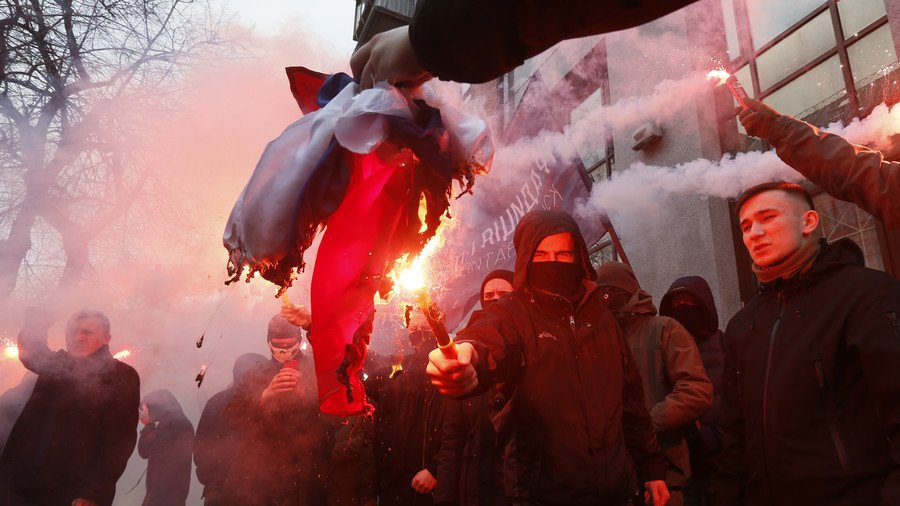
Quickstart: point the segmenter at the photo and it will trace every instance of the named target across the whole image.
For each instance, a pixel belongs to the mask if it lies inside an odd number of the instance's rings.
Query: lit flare
[[[13,345],[9,345],[3,348],[3,355],[4,359],[11,360],[18,360],[19,356],[19,351],[17,346]]]
[[[117,360],[122,360],[130,356],[131,355],[131,351],[126,349],[118,352],[113,355],[113,358]]]

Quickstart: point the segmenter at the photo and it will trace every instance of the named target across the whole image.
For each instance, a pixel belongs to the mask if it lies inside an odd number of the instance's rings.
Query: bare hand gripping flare
[[[337,415],[359,414],[369,409],[359,374],[367,352],[375,293],[389,291],[388,274],[400,257],[415,258],[435,234],[449,208],[453,180],[457,180],[465,193],[471,189],[475,175],[487,172],[493,155],[493,144],[485,123],[477,118],[430,106],[422,96],[429,93],[426,87],[414,90],[393,88],[384,83],[363,92],[345,75],[326,76],[298,67],[287,69],[292,90],[305,115],[267,146],[253,174],[234,206],[223,239],[229,254],[229,283],[257,273],[280,286],[279,296],[304,267],[303,253],[322,232],[310,289],[315,315],[310,329],[321,411]],[[424,215],[419,214],[420,203],[424,203]]]

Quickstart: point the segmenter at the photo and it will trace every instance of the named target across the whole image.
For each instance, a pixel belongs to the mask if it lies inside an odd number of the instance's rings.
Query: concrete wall
[[[657,303],[673,281],[681,276],[700,275],[708,281],[716,299],[722,327],[740,307],[733,239],[727,201],[693,194],[692,196],[671,196],[663,203],[657,216],[634,216],[620,219],[615,225],[623,241],[623,246],[643,288],[651,294]],[[666,79],[680,79],[702,67],[709,68],[710,63],[690,60],[690,48],[700,44],[708,44],[709,31],[697,24],[697,10],[679,12],[646,26],[607,37],[609,80],[612,104],[629,97],[651,94],[655,85]],[[671,166],[703,157],[713,159],[721,157],[714,97],[711,91],[682,107],[671,119],[658,121],[663,131],[663,140],[642,151],[632,151],[630,132],[620,132],[613,136],[617,171],[623,171],[637,161],[652,165]],[[719,5],[719,1],[703,1],[695,8],[704,11],[702,18],[709,23]],[[724,52],[724,36],[719,41]]]

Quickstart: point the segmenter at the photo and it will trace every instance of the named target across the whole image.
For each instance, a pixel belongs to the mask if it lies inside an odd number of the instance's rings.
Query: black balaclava
[[[435,339],[436,339],[432,330],[428,328],[424,328],[422,329],[413,330],[409,332],[409,340],[415,353],[419,353],[423,350],[429,350],[434,347]]]
[[[480,302],[483,309],[496,302],[496,300],[484,300],[484,290],[488,282],[494,279],[502,279],[508,282],[512,287],[514,280],[514,273],[511,271],[503,269],[499,269],[491,272],[485,277],[481,285],[480,292]]]
[[[700,276],[687,276],[678,279],[672,284],[660,303],[659,314],[677,319],[696,339],[704,339],[718,331],[719,320],[712,293],[708,283]],[[684,293],[690,294],[698,302],[700,306],[682,306],[674,307],[673,301],[676,296]]]
[[[584,276],[581,264],[576,262],[547,261],[549,262],[532,262],[528,276],[528,285],[542,291],[558,295],[574,303],[578,302],[584,293],[584,286],[582,282]]]

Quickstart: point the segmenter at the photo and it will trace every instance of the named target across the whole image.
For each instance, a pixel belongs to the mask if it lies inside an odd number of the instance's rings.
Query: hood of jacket
[[[484,296],[484,289],[488,282],[494,279],[502,279],[509,282],[512,287],[514,280],[514,273],[505,269],[498,269],[490,272],[483,280],[480,288],[479,295],[481,305],[483,308],[485,303]]]
[[[597,268],[597,284],[601,287],[607,286],[622,289],[630,295],[629,301],[621,308],[613,311],[619,315],[629,314],[650,315],[656,315],[657,310],[653,303],[651,295],[641,289],[636,277],[631,267],[621,262],[610,261],[604,263]]]
[[[248,373],[258,368],[262,364],[264,364],[270,359],[260,354],[254,353],[246,353],[246,354],[239,356],[236,360],[233,367],[233,385],[238,385],[245,376]]]
[[[175,397],[170,391],[161,389],[150,392],[143,398],[143,403],[147,405],[149,409],[154,421],[162,421],[186,418],[180,405]]]
[[[705,338],[718,331],[719,318],[711,290],[706,280],[698,276],[687,276],[678,279],[670,286],[660,303],[659,315],[672,317],[672,302],[675,296],[682,293],[691,294],[699,303],[704,315],[704,326],[698,338]]]
[[[515,289],[520,289],[526,286],[527,276],[532,262],[532,258],[537,247],[544,238],[551,235],[567,232],[572,234],[578,259],[576,261],[582,265],[585,280],[596,280],[596,274],[591,266],[587,248],[581,231],[574,219],[566,212],[555,210],[535,210],[525,214],[516,227],[514,235],[514,245],[516,253],[515,273],[513,285]]]

